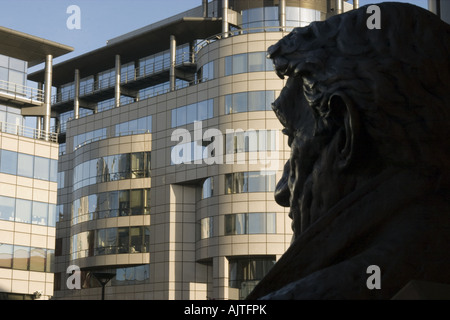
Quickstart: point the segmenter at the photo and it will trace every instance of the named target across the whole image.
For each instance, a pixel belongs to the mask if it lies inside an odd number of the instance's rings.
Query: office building
[[[285,84],[277,77],[265,51],[292,29],[352,8],[346,1],[262,0],[199,1],[198,7],[110,40],[105,46],[53,66],[53,84],[57,90],[52,99],[52,114],[56,114],[59,139],[57,226],[55,253],[55,299],[101,299],[100,279],[106,283],[104,299],[243,299],[289,246],[292,233],[288,209],[279,206],[274,202],[273,192],[290,152],[286,139],[280,132],[281,126],[270,106]],[[42,82],[46,73],[42,70],[29,75],[31,81]]]
[[[445,0],[428,0],[428,6],[429,10],[438,15],[445,22],[450,24],[450,2]]]
[[[0,26],[0,299],[48,299],[53,296],[53,266],[56,230],[55,225],[57,194],[57,175],[58,151],[57,134],[50,130],[50,111],[52,59],[72,51],[70,47],[6,28]],[[44,89],[37,89],[27,86],[27,68],[45,62]]]

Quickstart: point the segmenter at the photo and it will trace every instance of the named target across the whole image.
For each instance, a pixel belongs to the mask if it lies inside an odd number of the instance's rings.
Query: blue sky
[[[74,52],[59,58],[54,59],[56,63],[95,49],[104,46],[108,40],[123,34],[159,21],[202,4],[202,0],[62,0],[0,0],[0,25],[74,47]],[[69,5],[77,5],[81,11],[81,29],[67,29],[66,22],[71,15],[66,12]],[[396,0],[415,4],[427,8],[427,0]],[[372,3],[386,2],[382,0],[360,0],[360,6]]]

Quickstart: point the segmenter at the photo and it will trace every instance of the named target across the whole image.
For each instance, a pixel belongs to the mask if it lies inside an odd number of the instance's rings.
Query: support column
[[[45,111],[44,120],[44,136],[46,141],[50,140],[49,139],[50,126],[51,114],[51,102],[52,80],[52,67],[53,55],[47,55],[45,62],[45,67],[44,102]]]
[[[121,87],[120,89],[121,79],[121,64],[120,55],[116,55],[115,58],[115,107],[119,107],[120,105]]]
[[[228,37],[229,26],[228,21],[228,13],[229,1],[227,0],[222,0],[222,29],[223,37],[226,38]]]
[[[36,137],[34,137],[38,139],[42,138],[42,116],[37,116],[36,119]],[[42,82],[38,82],[37,86],[39,91],[40,89],[43,94],[44,90],[44,86]],[[40,96],[40,100],[43,101],[44,101],[44,97],[42,96]]]
[[[284,0],[280,0],[279,5],[279,13],[280,29],[281,31],[285,31],[286,29],[286,1]]]
[[[343,1],[341,0],[335,0],[336,2],[335,9],[336,7],[336,14],[341,14],[343,11]]]
[[[195,42],[193,41],[189,43],[189,62],[191,63],[195,63]]]
[[[170,83],[170,91],[174,91],[175,90],[176,78],[175,72],[176,56],[176,40],[175,36],[171,35],[170,38],[170,69],[169,73]]]
[[[204,16],[204,18],[208,17],[208,0],[202,0],[203,18]]]
[[[79,118],[80,100],[79,102],[80,88],[80,74],[79,69],[75,69],[74,82],[74,92],[75,90],[74,99],[74,119],[78,119]]]
[[[358,9],[359,7],[359,0],[353,0],[353,9]]]

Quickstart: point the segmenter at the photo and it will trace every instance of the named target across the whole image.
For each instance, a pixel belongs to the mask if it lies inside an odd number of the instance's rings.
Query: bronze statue
[[[272,106],[288,137],[291,154],[275,192],[275,199],[280,205],[289,207],[294,235],[291,246],[247,298],[254,299],[391,299],[410,281],[419,280],[450,285],[450,26],[425,9],[405,3],[380,3],[381,29],[369,29],[366,22],[369,17],[366,6],[293,31],[267,50],[280,78],[288,77],[286,85]],[[369,286],[370,266],[380,268],[379,288]]]

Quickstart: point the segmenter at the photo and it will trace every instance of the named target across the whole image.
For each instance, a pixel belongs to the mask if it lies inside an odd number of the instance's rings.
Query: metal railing
[[[195,46],[194,51],[196,56],[202,48],[216,41],[231,37],[236,36],[253,33],[266,32],[289,32],[296,27],[290,26],[283,26],[285,27],[277,26],[262,26],[260,27],[249,28],[232,30],[227,32],[217,34],[200,41]]]
[[[30,87],[15,83],[2,80],[0,80],[0,93],[5,93],[10,95],[14,97],[14,99],[28,100],[31,102],[43,102],[44,98],[44,91],[39,89]]]
[[[136,81],[154,74],[169,70],[171,62],[166,59],[156,61],[152,61],[151,63],[144,63],[144,65],[134,69],[121,72],[121,84],[124,84]],[[108,77],[103,78],[88,84],[80,85],[80,97],[98,92],[104,90],[112,88],[115,86],[115,74],[113,74]],[[52,96],[52,104],[70,101],[74,99],[75,95],[75,89],[71,88],[63,93],[59,93]],[[176,57],[176,61],[175,66],[179,66],[190,61],[191,54],[187,52],[181,52]]]
[[[2,132],[15,135],[34,139],[38,139],[47,140],[53,142],[58,142],[58,134],[53,132],[48,132],[34,128],[17,125],[12,123],[0,122],[0,132]]]

